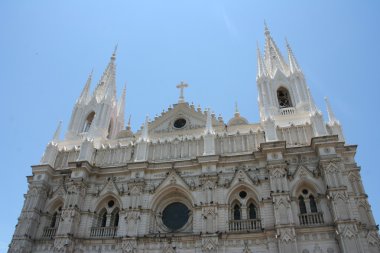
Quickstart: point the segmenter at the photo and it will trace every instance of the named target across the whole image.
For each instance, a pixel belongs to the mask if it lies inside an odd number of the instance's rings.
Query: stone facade
[[[183,90],[188,86],[182,83],[176,87],[181,89],[179,101],[151,121],[147,118],[140,131],[133,133],[129,125],[124,129],[125,88],[120,99],[116,99],[115,70],[115,52],[94,92],[90,95],[91,75],[74,107],[71,120],[64,140],[59,140],[60,126],[47,146],[39,165],[32,166],[32,176],[28,177],[29,188],[8,253],[49,252],[75,252],[164,253],[175,252],[296,253],[322,253],[380,252],[379,234],[360,178],[360,168],[355,161],[356,146],[346,144],[340,123],[335,117],[327,100],[329,121],[325,123],[313,100],[302,72],[288,44],[288,62],[282,56],[271,36],[269,30],[265,27],[265,54],[263,58],[258,48],[258,64],[257,83],[259,94],[260,123],[250,123],[241,116],[237,107],[234,117],[226,123],[209,110],[203,110],[185,101]]]

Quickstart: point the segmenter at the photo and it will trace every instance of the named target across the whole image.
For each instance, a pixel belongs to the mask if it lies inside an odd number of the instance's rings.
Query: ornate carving
[[[61,253],[68,252],[72,252],[73,245],[70,239],[68,238],[56,238],[54,242],[54,252]]]
[[[284,228],[279,230],[280,234],[280,241],[286,243],[292,242],[295,241],[296,235],[295,236],[295,231],[291,228]]]
[[[249,249],[248,242],[247,240],[244,240],[244,248],[242,252],[243,253],[251,253],[253,252]]]
[[[137,252],[137,241],[134,239],[124,238],[122,242],[121,248],[123,253],[133,253]]]
[[[216,237],[205,237],[203,238],[202,239],[202,251],[205,252],[213,252],[217,250],[218,244],[218,238]]]

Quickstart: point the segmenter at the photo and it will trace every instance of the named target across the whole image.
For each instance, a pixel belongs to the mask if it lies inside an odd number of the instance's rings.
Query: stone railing
[[[103,238],[104,237],[112,237],[116,236],[117,228],[118,227],[92,227],[90,232],[90,236],[93,237]]]
[[[230,220],[229,223],[229,231],[254,231],[261,230],[261,220],[259,219],[248,219],[244,220]]]
[[[281,108],[280,110],[280,114],[283,115],[290,115],[295,114],[295,108],[293,107],[287,107],[285,108]]]
[[[299,214],[299,219],[301,227],[302,226],[319,225],[324,223],[323,216],[323,214],[319,212],[315,213],[313,213]]]
[[[51,238],[55,236],[57,228],[55,227],[45,227],[43,230],[43,232],[42,237],[45,238]]]

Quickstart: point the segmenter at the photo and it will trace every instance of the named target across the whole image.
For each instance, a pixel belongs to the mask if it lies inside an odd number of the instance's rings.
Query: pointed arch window
[[[119,223],[119,213],[120,207],[115,199],[111,199],[106,202],[104,202],[98,214],[95,218],[93,222],[94,226],[91,228],[90,235],[92,237],[96,237],[100,238],[105,237],[112,237],[116,236]]]
[[[318,211],[317,202],[317,201],[314,196],[315,196],[315,191],[314,194],[308,189],[302,189],[302,190],[298,198],[299,209],[300,211],[299,215],[299,219],[300,225],[305,226],[316,225],[324,224],[323,213]]]
[[[281,108],[293,107],[292,106],[292,105],[289,91],[285,88],[284,87],[280,87],[277,91],[277,97],[280,109]]]
[[[299,196],[299,203],[300,213],[303,214],[307,213],[307,211],[305,203],[304,198],[303,196]]]
[[[233,214],[234,220],[241,220],[241,209],[239,204],[235,204],[233,210]]]
[[[317,213],[318,212],[317,207],[317,205],[315,199],[313,195],[310,195],[309,198],[310,207],[310,211],[313,213]]]
[[[89,131],[95,116],[95,112],[91,112],[87,117],[83,128],[83,132],[87,132]]]
[[[251,203],[248,208],[249,210],[249,219],[257,219],[257,211],[256,206],[252,203]]]

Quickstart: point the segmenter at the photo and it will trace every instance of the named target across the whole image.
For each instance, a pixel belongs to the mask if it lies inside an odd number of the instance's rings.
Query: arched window
[[[119,222],[119,210],[120,209],[116,208],[112,211],[111,215],[111,219],[110,226],[117,227]]]
[[[239,204],[235,204],[233,210],[233,214],[234,220],[241,220],[241,209]]]
[[[55,212],[53,214],[51,218],[50,225],[51,228],[55,228],[58,227],[59,221],[60,221],[61,213],[62,208],[60,207],[58,208],[57,208]]]
[[[312,213],[316,213],[318,212],[316,203],[314,198],[313,195],[310,195],[309,198],[310,206],[310,210]]]
[[[280,109],[281,108],[292,107],[292,105],[290,95],[287,89],[283,87],[280,87],[277,91],[277,97]]]
[[[106,227],[107,223],[107,211],[104,209],[103,209],[100,214],[99,219],[100,223],[99,221],[99,226],[102,227]]]
[[[57,212],[54,212],[53,216],[52,217],[50,227],[53,228],[55,227],[56,223],[57,216]]]
[[[116,236],[118,228],[119,222],[119,213],[120,207],[115,199],[109,199],[104,200],[100,205],[101,208],[98,214],[93,221],[93,226],[90,231],[90,237],[112,237]]]
[[[112,126],[113,128],[112,120],[111,120],[109,125],[107,137],[109,139],[111,137],[112,133]]]
[[[299,196],[299,203],[300,213],[303,214],[307,213],[307,211],[305,203],[304,198],[303,196]]]
[[[91,112],[87,117],[83,128],[83,132],[88,132],[90,129],[92,123],[95,116],[95,112]]]
[[[256,206],[252,203],[251,203],[248,208],[249,210],[249,219],[257,219],[257,211]]]

